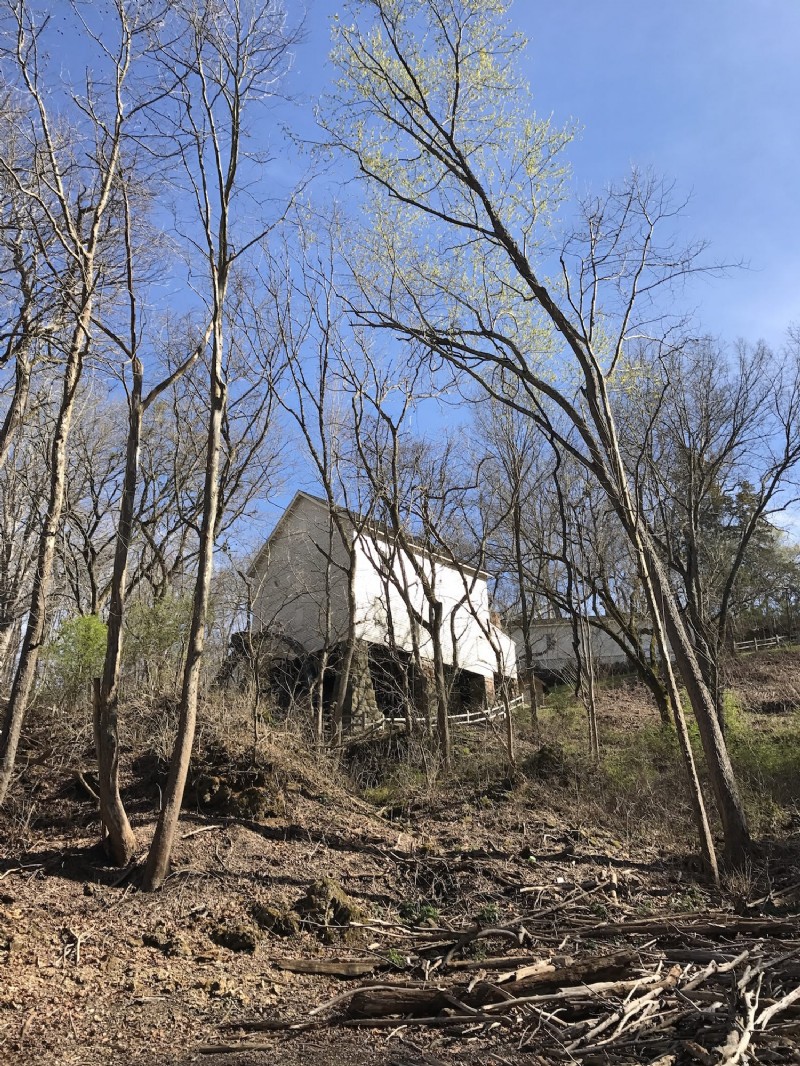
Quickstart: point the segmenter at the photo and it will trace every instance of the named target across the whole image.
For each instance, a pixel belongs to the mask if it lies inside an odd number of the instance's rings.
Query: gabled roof
[[[284,526],[288,523],[290,515],[295,511],[301,501],[305,500],[328,510],[329,506],[328,501],[299,489],[276,523],[266,540],[257,553],[247,570],[248,577],[253,576],[259,568],[263,560],[268,554],[270,546],[275,539],[279,536]]]
[[[267,555],[271,544],[279,536],[289,517],[297,508],[301,501],[307,501],[330,512],[329,501],[302,490],[298,490],[253,560],[247,571],[248,576],[254,575]],[[393,531],[384,523],[372,519],[339,505],[334,505],[338,514],[347,519],[355,530],[367,530],[391,542],[394,538]],[[466,571],[487,578],[491,576],[487,571],[465,562],[457,562],[438,552],[432,550],[409,534],[408,540],[415,550],[432,559],[436,560],[453,569],[462,568]]]

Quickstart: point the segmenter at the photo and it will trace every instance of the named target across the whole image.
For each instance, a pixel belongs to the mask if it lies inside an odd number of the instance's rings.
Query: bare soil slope
[[[519,790],[437,793],[391,820],[319,773],[268,772],[272,802],[232,815],[219,810],[187,811],[172,873],[159,895],[141,894],[134,878],[108,866],[97,840],[97,814],[90,795],[64,771],[45,764],[28,770],[25,785],[36,793],[37,817],[26,824],[24,795],[0,825],[0,1062],[94,1066],[110,1063],[261,1066],[270,1063],[430,1066],[443,1063],[646,1062],[722,1062],[713,1050],[734,1029],[750,985],[710,989],[700,1001],[689,1000],[697,966],[715,969],[748,952],[733,972],[737,976],[771,944],[779,958],[800,952],[797,912],[798,874],[790,841],[728,887],[725,898],[713,893],[690,855],[666,855],[663,845],[585,823],[562,783],[551,807]],[[710,1029],[670,1030],[672,1059],[658,1053],[658,1042],[614,1048],[571,1056],[559,1034],[583,1015],[563,1004],[544,1010],[538,1000],[490,1023],[467,999],[475,994],[474,977],[502,990],[509,975],[537,965],[561,975],[553,986],[534,971],[535,988],[552,997],[571,982],[570,966],[620,950],[630,952],[611,973],[611,983],[629,982],[607,1002],[607,1015],[659,979],[656,1018],[677,1016],[684,999],[696,1015],[722,1002]],[[401,1019],[355,1018],[350,1011],[353,990],[364,984],[412,984],[413,990],[450,989],[456,1001],[437,1010],[440,1022],[407,1027]],[[130,784],[136,834],[144,848],[153,829],[158,792],[151,779],[141,776]],[[314,1016],[321,1027],[251,1034],[237,1030],[239,1022],[308,1022],[311,1011],[339,996],[340,1002]],[[798,1061],[793,1036],[778,1029],[763,1061]],[[341,968],[342,960],[360,960],[357,976],[303,973],[311,960]],[[613,720],[615,705],[631,729],[637,708],[612,693],[602,713]],[[800,975],[785,964],[769,1002],[778,1002]],[[581,988],[608,976],[597,967],[577,981]],[[673,967],[681,1000],[666,1001]],[[446,1023],[462,1009],[473,1012],[473,1023]],[[220,785],[213,773],[200,789],[207,799]],[[746,669],[738,681],[756,691]],[[605,1028],[606,1037],[620,1028],[618,1018]],[[344,1026],[326,1024],[338,1012]]]

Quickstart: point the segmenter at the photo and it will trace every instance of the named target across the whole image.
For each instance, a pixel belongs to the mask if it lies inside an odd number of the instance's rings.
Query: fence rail
[[[766,638],[755,638],[749,641],[735,642],[734,646],[736,651],[760,650],[777,647],[788,642],[788,636],[775,636]]]
[[[491,706],[472,710],[468,709],[465,713],[454,715],[449,715],[449,721],[454,724],[470,725],[499,720],[505,718],[506,708],[504,702],[500,701]],[[508,707],[510,712],[524,705],[524,696],[520,695],[508,700]],[[386,724],[405,724],[407,720],[405,715],[386,719]],[[418,715],[411,718],[412,724],[427,724],[426,716]]]

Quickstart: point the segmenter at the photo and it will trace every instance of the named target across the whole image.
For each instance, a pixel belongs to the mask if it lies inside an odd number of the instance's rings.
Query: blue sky
[[[514,0],[511,21],[529,38],[528,75],[538,112],[564,124],[573,120],[582,129],[568,151],[576,191],[597,190],[638,164],[676,182],[679,196],[691,198],[681,225],[686,239],[708,239],[713,261],[746,264],[723,280],[699,280],[686,296],[705,330],[725,338],[763,339],[778,347],[788,323],[800,320],[800,0],[550,0]],[[278,110],[285,122],[304,138],[315,136],[311,108],[329,86],[332,72],[327,60],[330,17],[342,9],[341,0],[305,0],[307,38],[297,49],[294,68],[285,88],[295,96],[295,106]],[[274,140],[273,179],[286,188],[298,178],[304,166]],[[92,58],[89,44],[71,53],[81,67]],[[111,17],[107,0],[96,0],[96,18]],[[66,16],[66,0],[51,0],[56,19]],[[284,0],[291,19],[298,17],[298,0]],[[67,56],[52,57],[65,65]]]
[[[530,38],[527,73],[539,115],[552,114],[557,123],[576,122],[582,130],[568,150],[575,191],[598,190],[636,165],[650,168],[676,183],[679,195],[691,198],[681,225],[685,239],[707,239],[713,261],[747,263],[724,279],[697,279],[686,294],[688,308],[695,309],[699,327],[726,340],[763,338],[778,348],[787,325],[800,317],[800,0],[562,0],[545,4],[539,0],[516,0],[511,9],[512,22]],[[333,71],[327,61],[330,17],[342,8],[339,0],[307,0],[307,38],[297,49],[294,68],[285,88],[296,97],[293,106],[278,108],[278,115],[302,138],[314,137],[312,107],[329,86]],[[275,137],[269,176],[279,192],[295,182],[305,165]],[[79,77],[93,50],[87,43],[65,55],[53,53],[53,62]],[[51,0],[55,17],[66,15],[66,0]],[[98,0],[96,18],[110,17],[107,0]],[[300,5],[285,0],[292,19]]]
[[[668,3],[637,0],[564,0],[560,3],[518,0],[512,6],[512,20],[530,39],[528,72],[538,112],[564,122],[575,120],[583,130],[569,150],[576,191],[598,190],[636,165],[649,167],[675,182],[680,195],[691,197],[682,225],[686,239],[707,239],[714,262],[745,262],[746,269],[733,271],[726,279],[697,281],[686,295],[704,330],[726,338],[764,339],[779,347],[786,325],[800,318],[800,3],[795,0],[675,0]],[[325,88],[331,71],[327,63],[329,17],[342,6],[334,0],[308,0],[307,42],[298,49],[292,87],[310,101]]]

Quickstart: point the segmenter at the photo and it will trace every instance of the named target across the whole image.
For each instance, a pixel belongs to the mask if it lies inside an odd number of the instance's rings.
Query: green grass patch
[[[552,689],[539,713],[539,734],[534,735],[526,712],[518,730],[517,765],[510,767],[502,733],[454,732],[452,767],[446,773],[437,762],[436,744],[432,738],[405,751],[403,760],[381,759],[363,797],[380,807],[417,805],[415,809],[440,801],[468,803],[476,812],[489,811],[498,804],[515,801],[536,810],[551,809],[573,824],[603,826],[625,839],[644,838],[679,847],[693,847],[695,836],[684,763],[674,731],[647,714],[615,720],[613,698],[604,697],[599,718],[600,756],[592,759],[588,750],[586,709],[567,685]],[[749,712],[734,692],[725,694],[726,739],[755,837],[787,832],[800,811],[800,712],[766,717]],[[716,818],[697,725],[687,707],[687,725],[710,816]]]

